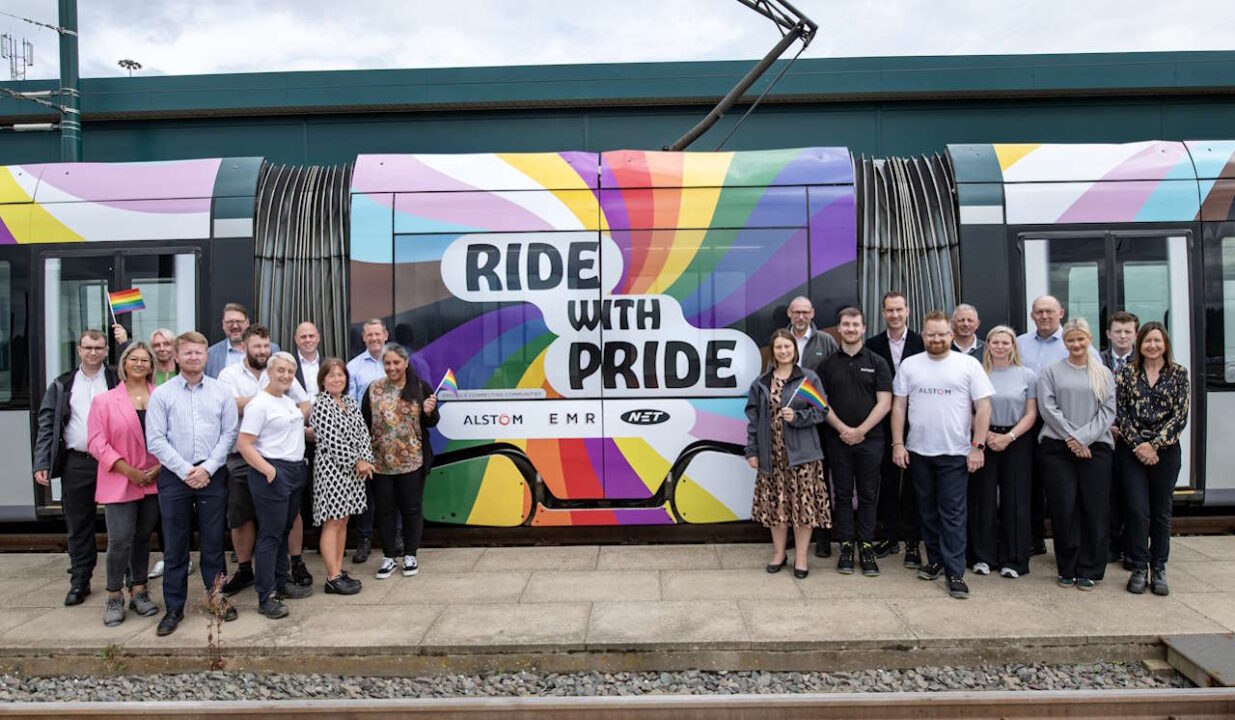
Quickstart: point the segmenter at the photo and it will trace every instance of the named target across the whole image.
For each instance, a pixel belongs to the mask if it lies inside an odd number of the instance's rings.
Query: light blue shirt
[[[383,363],[380,359],[375,359],[367,350],[347,363],[347,369],[350,377],[349,388],[349,393],[360,407],[364,393],[372,381],[386,376]]]
[[[1053,363],[1065,359],[1069,356],[1067,347],[1063,340],[1062,325],[1049,337],[1043,338],[1038,335],[1036,329],[1017,336],[1017,346],[1023,365],[1033,370],[1036,375],[1040,376],[1043,369]],[[1097,352],[1091,344],[1089,352],[1101,361]]]
[[[238,413],[232,392],[216,380],[205,375],[197,385],[190,386],[182,374],[157,387],[150,397],[146,419],[147,447],[164,466],[183,480],[192,469],[195,461],[203,460],[202,465],[212,476],[225,462],[238,433]]]

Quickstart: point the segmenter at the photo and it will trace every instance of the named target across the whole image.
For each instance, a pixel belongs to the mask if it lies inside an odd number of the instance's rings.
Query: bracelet
[[[905,443],[900,443],[894,442],[892,443],[892,447],[902,446],[903,448],[904,444]]]

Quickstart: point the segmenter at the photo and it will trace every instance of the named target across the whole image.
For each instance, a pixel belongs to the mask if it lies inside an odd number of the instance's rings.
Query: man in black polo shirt
[[[855,540],[853,496],[857,489],[857,525],[858,555],[863,574],[870,577],[879,576],[873,542],[885,438],[882,421],[892,406],[892,377],[886,361],[862,344],[866,328],[862,311],[849,306],[839,313],[838,329],[842,340],[840,351],[833,354],[820,366],[819,375],[832,412],[827,414],[824,434],[825,453],[829,460],[836,497],[834,523],[841,549],[836,570],[843,574],[852,574],[854,570]]]

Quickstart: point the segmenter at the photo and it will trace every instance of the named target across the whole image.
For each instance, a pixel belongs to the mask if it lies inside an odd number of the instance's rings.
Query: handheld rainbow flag
[[[445,374],[434,392],[436,394],[443,389],[447,390],[450,394],[457,397],[458,393],[458,387],[457,382],[452,370],[448,368]]]
[[[108,293],[109,304],[111,308],[113,316],[122,313],[145,309],[145,303],[140,289],[136,288],[121,290]]]
[[[811,405],[813,405],[826,412],[828,410],[828,406],[821,392],[815,388],[813,384],[807,379],[803,379],[794,393],[794,397],[800,396]],[[794,399],[791,397],[790,402]]]

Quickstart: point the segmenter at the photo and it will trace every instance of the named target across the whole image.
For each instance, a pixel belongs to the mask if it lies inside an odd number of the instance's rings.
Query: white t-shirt
[[[909,437],[906,442],[906,449],[916,454],[928,456],[953,455],[967,455],[971,447],[973,402],[995,394],[995,389],[978,361],[963,353],[950,352],[937,361],[926,352],[905,358],[897,372],[893,384],[893,395],[908,398]]]
[[[263,458],[290,461],[303,461],[305,452],[305,441],[304,436],[305,424],[304,417],[296,402],[286,395],[276,397],[266,392],[259,392],[246,406],[244,416],[240,422],[239,432],[256,436],[255,447]]]

